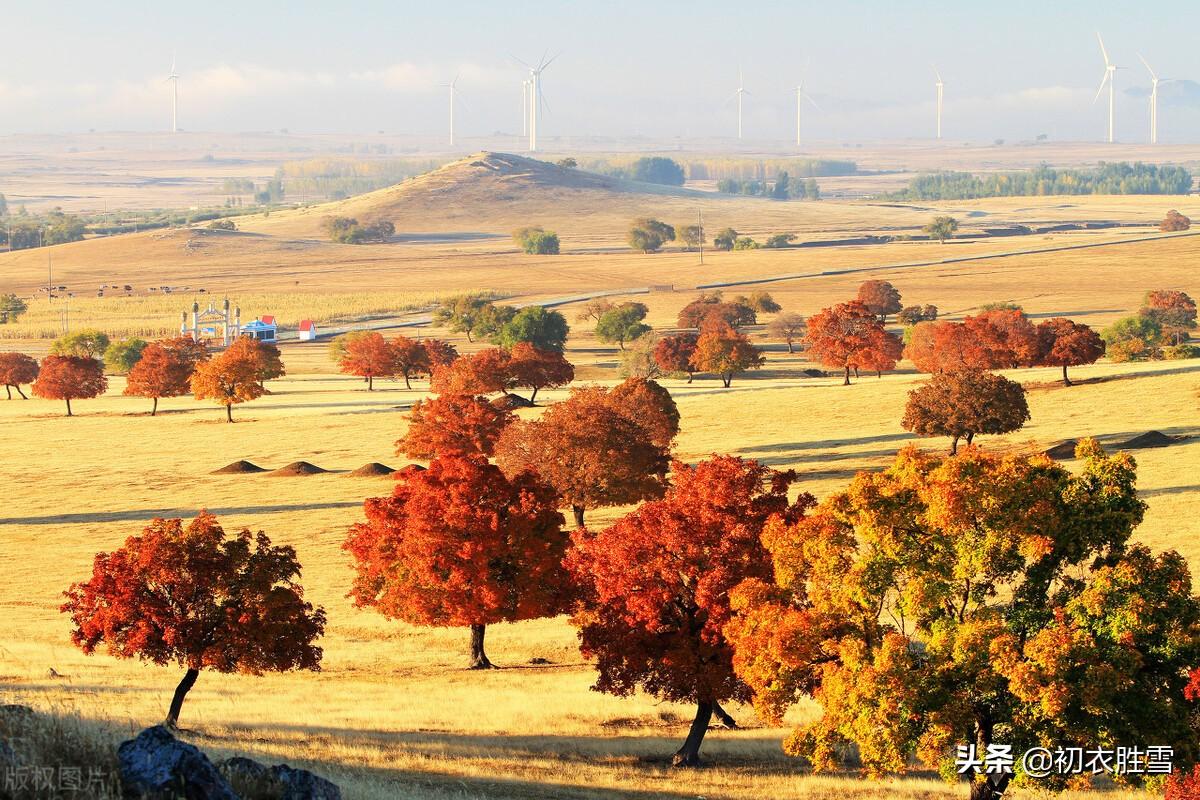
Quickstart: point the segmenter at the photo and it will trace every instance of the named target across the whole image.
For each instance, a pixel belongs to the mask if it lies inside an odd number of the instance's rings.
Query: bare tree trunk
[[[788,340],[787,342],[789,355],[794,353],[793,343],[792,340]]]
[[[975,432],[968,432],[966,437],[966,441],[968,445],[972,445]]]
[[[535,404],[537,392],[539,387],[533,387],[533,391],[530,397],[530,403]]]
[[[722,376],[723,384],[725,388],[729,388],[731,384],[732,374],[727,374]]]
[[[368,390],[373,392],[373,375],[368,375],[366,379],[368,383]]]
[[[959,440],[959,436],[954,436],[952,440],[952,444],[950,450],[950,455],[957,455],[957,448]]]
[[[11,385],[7,384],[5,386],[7,394],[7,399],[10,400],[12,399]]]
[[[688,373],[688,378],[687,383],[690,384],[693,382],[694,374],[695,373],[689,372]]]
[[[66,402],[67,414],[68,417],[72,416],[71,402],[70,398],[66,398]]]
[[[411,390],[410,378],[408,372],[404,372],[404,377],[406,385],[406,389]]]
[[[473,624],[469,627],[471,632],[470,649],[470,663],[468,669],[477,670],[495,668],[485,653],[484,644],[486,625],[482,624]]]
[[[233,422],[232,415],[232,403],[226,405],[227,415],[227,420],[230,424]]]
[[[176,688],[164,725],[171,728],[176,727],[182,705],[187,694],[194,685],[199,675],[199,669],[189,668]]]
[[[738,727],[736,720],[731,715],[726,712],[718,702],[713,702],[713,714],[722,725],[729,729],[737,729]]]
[[[153,418],[156,414],[158,398],[154,396],[151,415]]]
[[[844,381],[843,385],[851,385],[850,376],[850,367],[846,365],[845,369],[845,373]]]
[[[572,508],[577,529],[584,527],[584,507],[579,505],[574,505]]]
[[[1070,386],[1074,384],[1069,380],[1067,372],[1067,366],[1065,363],[1062,368],[1063,374],[1063,381],[1065,386]]]
[[[23,393],[19,384],[14,387],[23,400],[27,400],[29,398]]]
[[[674,755],[672,759],[672,765],[678,767],[691,767],[700,765],[699,752],[709,723],[713,714],[713,704],[709,702],[699,702],[696,714],[684,743]]]

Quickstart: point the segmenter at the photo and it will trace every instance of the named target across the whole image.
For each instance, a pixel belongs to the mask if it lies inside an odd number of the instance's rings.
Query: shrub
[[[763,246],[770,249],[775,249],[787,247],[797,238],[795,234],[790,233],[772,234],[768,239]]]
[[[633,163],[630,174],[632,179],[638,181],[663,185],[682,186],[686,180],[683,168],[676,162],[671,159],[663,157],[642,157]]]
[[[749,237],[740,237],[735,240],[732,249],[735,250],[746,250],[759,249],[761,245]]]
[[[725,228],[716,234],[713,241],[714,249],[728,251],[733,249],[738,237],[737,231],[731,228]]]
[[[237,227],[233,220],[229,219],[217,219],[210,222],[206,227],[209,229],[215,230],[236,231]]]
[[[1190,219],[1175,210],[1170,210],[1160,225],[1160,230],[1164,232],[1187,231],[1190,227]]]
[[[675,230],[673,226],[651,218],[642,218],[634,221],[628,235],[628,242],[631,248],[646,253],[657,252],[667,242],[675,240]]]
[[[1200,346],[1188,344],[1179,344],[1166,347],[1162,349],[1162,355],[1164,359],[1171,360],[1183,360],[1187,359],[1200,358]]]
[[[521,228],[513,233],[513,238],[526,254],[544,255],[551,254],[558,254],[560,250],[560,243],[556,233],[545,230],[539,226]]]

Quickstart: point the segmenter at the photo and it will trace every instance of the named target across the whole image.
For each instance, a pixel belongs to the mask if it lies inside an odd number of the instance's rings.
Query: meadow
[[[184,734],[212,755],[237,754],[306,766],[338,782],[348,798],[762,798],[954,797],[966,792],[919,768],[904,777],[871,783],[852,772],[816,777],[779,748],[786,731],[761,724],[749,707],[732,708],[741,729],[712,731],[704,743],[705,769],[679,772],[668,765],[695,709],[640,695],[624,700],[588,690],[596,676],[565,617],[490,627],[487,651],[500,670],[465,672],[467,631],[412,627],[354,607],[346,597],[352,572],[341,545],[365,498],[389,492],[389,479],[348,476],[367,461],[402,467],[393,445],[406,429],[405,411],[427,392],[427,384],[380,381],[370,393],[357,378],[337,374],[323,341],[281,344],[288,375],[269,384],[270,395],[236,408],[231,426],[220,408],[185,397],[163,400],[153,419],[146,400],[121,396],[124,380],[114,376],[104,397],[78,401],[70,420],[59,401],[0,401],[5,497],[0,513],[0,699],[55,712],[96,739],[117,741],[162,718],[180,671],[84,654],[71,646],[67,621],[58,610],[63,589],[87,576],[95,552],[116,547],[155,516],[187,518],[207,508],[230,530],[260,530],[298,550],[307,596],[330,614],[322,672],[255,677],[202,674],[182,713]],[[498,204],[485,214],[486,192],[469,192],[443,216],[433,195],[395,197],[386,190],[329,207],[241,219],[237,233],[184,230],[97,239],[54,248],[55,270],[72,287],[132,283],[138,296],[72,299],[72,330],[87,324],[120,336],[172,329],[194,294],[148,295],[147,286],[186,284],[242,305],[243,316],[348,320],[404,312],[456,291],[491,289],[519,302],[596,290],[653,289],[626,296],[649,305],[648,323],[667,331],[700,283],[758,281],[796,273],[813,276],[729,287],[726,295],[766,288],[787,311],[808,315],[852,296],[858,284],[872,276],[893,281],[908,303],[933,303],[951,320],[998,300],[1020,303],[1035,321],[1060,314],[1099,328],[1137,309],[1147,289],[1176,288],[1194,293],[1200,239],[1190,233],[1158,236],[1150,226],[1170,207],[1200,218],[1194,198],[1009,198],[915,206],[836,202],[794,203],[685,196],[586,196],[579,204],[542,202],[540,212]],[[906,444],[944,451],[946,439],[917,440],[899,425],[907,393],[925,379],[908,365],[842,387],[840,377],[804,377],[810,362],[768,338],[761,324],[747,331],[767,352],[767,365],[722,388],[718,379],[664,380],[682,414],[675,455],[685,462],[727,452],[799,472],[797,490],[828,497],[860,470],[880,469]],[[1020,432],[978,440],[984,450],[1038,452],[1067,439],[1095,436],[1108,447],[1153,429],[1180,439],[1169,447],[1136,451],[1140,494],[1150,507],[1136,537],[1157,549],[1175,548],[1200,569],[1199,421],[1200,362],[1100,363],[1071,370],[1077,386],[1063,387],[1054,368],[1005,371],[1026,386],[1032,419]],[[1119,227],[1024,237],[719,253],[632,253],[622,242],[628,218],[651,209],[670,222],[688,219],[700,205],[709,230],[727,224],[757,236],[790,229],[811,240],[871,232],[913,233],[936,212],[960,215],[966,233],[997,223],[1117,220]],[[338,211],[395,216],[398,230],[430,234],[384,245],[335,245],[319,240],[319,218]],[[616,383],[619,351],[597,340],[569,303],[561,309],[574,326],[565,355],[577,368],[577,383]],[[17,325],[0,326],[0,348],[43,354],[60,321],[43,298]],[[559,227],[564,254],[532,258],[518,253],[506,234],[520,218]],[[44,252],[0,254],[4,287],[32,293],[44,278]],[[239,458],[270,469],[303,459],[330,471],[309,477],[211,474]],[[468,353],[483,346],[437,328],[424,328]],[[589,511],[589,524],[608,525],[629,509]],[[542,391],[529,418],[566,394]],[[1145,795],[1101,786],[1109,800]],[[809,705],[792,712],[791,723],[816,713]]]

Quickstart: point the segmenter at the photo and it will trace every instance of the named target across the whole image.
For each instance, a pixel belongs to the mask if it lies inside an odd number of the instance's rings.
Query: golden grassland
[[[371,460],[399,466],[392,447],[406,426],[404,412],[426,389],[386,381],[368,393],[356,379],[334,374],[323,342],[283,344],[289,375],[270,384],[271,395],[235,409],[236,425],[226,424],[221,409],[186,398],[164,400],[157,418],[147,417],[148,401],[120,396],[124,380],[114,377],[104,398],[74,403],[78,416],[65,420],[61,403],[39,400],[0,402],[0,439],[5,445],[0,546],[0,698],[74,715],[102,736],[123,737],[162,717],[179,672],[75,651],[58,606],[64,588],[87,575],[95,551],[116,547],[154,516],[189,516],[207,507],[230,529],[258,528],[299,550],[308,596],[330,612],[323,672],[317,675],[202,676],[183,711],[183,723],[204,750],[305,764],[340,782],[349,798],[951,797],[964,793],[922,774],[884,782],[865,782],[851,774],[815,778],[778,749],[784,731],[758,725],[750,708],[735,709],[744,730],[712,732],[703,750],[711,766],[688,774],[670,770],[666,761],[685,734],[692,709],[640,696],[622,700],[587,691],[594,677],[565,618],[491,627],[488,653],[504,670],[463,672],[466,631],[413,628],[352,607],[346,598],[351,568],[340,546],[365,497],[389,491],[387,479],[350,479],[345,473]],[[655,328],[667,329],[701,282],[856,268],[866,271],[728,289],[729,295],[764,287],[788,310],[807,314],[852,296],[861,280],[879,276],[894,281],[908,303],[936,303],[947,318],[960,316],[991,300],[1018,301],[1035,320],[1059,314],[1098,326],[1136,310],[1147,288],[1178,288],[1194,292],[1200,237],[1186,235],[1130,244],[1145,227],[1004,239],[708,254],[701,268],[694,253],[633,254],[623,247],[624,227],[642,199],[617,197],[546,209],[544,219],[562,222],[563,256],[527,258],[513,249],[503,212],[471,219],[439,216],[426,201],[407,213],[447,235],[388,245],[335,245],[306,238],[313,219],[275,214],[236,233],[181,230],[100,239],[53,248],[56,280],[77,288],[101,283],[199,286],[242,305],[244,315],[347,316],[386,313],[393,306],[484,286],[521,300],[652,285],[677,287],[639,295]],[[724,389],[715,380],[666,381],[683,414],[677,456],[687,461],[726,451],[799,471],[801,488],[822,497],[841,488],[857,470],[880,468],[912,438],[899,427],[905,395],[922,378],[907,368],[843,388],[838,378],[800,378],[806,361],[765,340],[760,326],[750,333],[770,350],[767,366]],[[980,440],[984,448],[1037,451],[1064,439],[1095,435],[1109,446],[1151,429],[1186,438],[1168,448],[1138,451],[1139,484],[1150,510],[1137,536],[1157,548],[1176,548],[1200,566],[1197,395],[1200,361],[1118,365],[1104,362],[1072,371],[1080,386],[1062,388],[1051,368],[1007,373],[1027,385],[1033,418],[1021,432]],[[1198,219],[1189,198],[1009,198],[916,208],[862,203],[778,203],[746,199],[715,201],[704,214],[709,231],[727,223],[758,236],[785,229],[827,239],[870,230],[913,230],[939,210],[962,212],[965,228],[1011,221],[1106,219],[1150,223],[1172,205]],[[190,295],[72,303],[72,327],[93,325],[118,334],[161,312],[172,330]],[[581,381],[613,381],[619,354],[578,325],[567,346]],[[33,291],[45,277],[44,251],[0,254],[0,290]],[[241,457],[270,468],[305,459],[333,471],[302,478],[209,474]],[[1106,247],[986,259],[976,257],[1060,244],[1107,242]],[[42,335],[57,319],[36,303],[20,335]],[[43,351],[47,342],[9,338],[0,348]],[[977,260],[890,269],[890,265],[963,256]],[[674,198],[663,217],[679,223],[690,200]],[[625,509],[590,512],[588,524],[611,524]],[[464,352],[480,346],[449,336]]]
[[[238,753],[308,765],[342,784],[348,797],[715,798],[952,797],[963,792],[924,773],[882,782],[865,782],[852,774],[814,777],[779,751],[783,731],[761,726],[747,707],[735,710],[744,730],[711,732],[703,751],[712,766],[686,774],[670,769],[666,759],[684,735],[692,709],[642,696],[623,700],[588,691],[594,676],[564,618],[490,627],[488,652],[504,669],[483,673],[463,671],[466,631],[414,628],[353,608],[346,597],[351,568],[340,546],[348,526],[360,518],[362,498],[388,492],[388,479],[352,479],[344,473],[372,460],[400,466],[392,447],[406,425],[403,412],[426,388],[385,381],[368,393],[357,379],[333,374],[322,343],[291,343],[282,347],[290,375],[270,384],[271,395],[235,409],[236,424],[226,424],[219,408],[184,398],[164,401],[152,419],[145,400],[121,397],[122,379],[114,377],[105,397],[76,403],[77,418],[64,419],[60,403],[39,400],[0,402],[0,434],[8,446],[6,497],[0,521],[0,698],[74,714],[117,738],[161,718],[179,671],[82,654],[70,646],[66,621],[56,610],[63,588],[87,575],[94,552],[115,547],[155,515],[187,517],[207,507],[230,529],[250,526],[298,549],[309,598],[330,612],[323,672],[256,677],[203,674],[184,708],[183,723],[193,741],[216,755]],[[922,377],[906,370],[842,387],[838,378],[797,378],[806,362],[772,345],[767,367],[722,389],[715,380],[666,381],[682,412],[677,457],[692,461],[712,452],[731,452],[800,472],[799,488],[823,497],[843,486],[856,470],[879,468],[912,438],[898,426],[904,396]],[[1114,364],[1104,362],[1074,371],[1078,386],[1062,389],[1050,368],[1013,371],[1029,388],[1033,420],[1021,432],[981,441],[989,449],[1038,450],[1065,438],[1095,435],[1109,445],[1150,429],[1194,438],[1200,363]],[[1150,510],[1138,536],[1155,547],[1181,549],[1195,566],[1200,563],[1194,523],[1200,513],[1200,489],[1189,466],[1200,462],[1200,439],[1188,438],[1168,448],[1138,451],[1139,483]],[[616,353],[582,332],[571,339],[568,357],[580,366],[581,380],[612,381]],[[239,457],[270,468],[304,458],[333,472],[305,478],[208,474]],[[591,524],[609,525],[624,509],[605,509],[590,515]],[[943,448],[944,440],[928,440],[922,447]],[[795,722],[814,712],[806,708],[794,713]]]

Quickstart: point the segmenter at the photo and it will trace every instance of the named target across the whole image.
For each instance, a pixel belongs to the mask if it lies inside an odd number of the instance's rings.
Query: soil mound
[[[1076,440],[1066,440],[1044,451],[1045,455],[1056,460],[1074,459],[1075,455],[1075,451],[1078,443]]]
[[[348,474],[348,477],[375,477],[390,476],[396,470],[378,462],[370,462],[354,470]]]
[[[328,471],[310,463],[305,461],[298,461],[275,470],[269,474],[272,476],[305,476],[323,473]]]
[[[238,460],[226,466],[211,472],[210,474],[244,474],[266,472],[266,468],[258,466],[246,460]]]
[[[396,473],[403,474],[425,471],[427,468],[418,464],[411,463],[397,470]]]
[[[1157,431],[1152,430],[1117,445],[1118,449],[1137,449],[1163,447],[1168,446],[1178,441],[1175,437],[1170,436]]]
[[[506,393],[490,401],[492,406],[500,409],[509,410],[515,410],[521,408],[529,408],[534,407],[534,403],[525,398],[518,395],[510,394]]]

